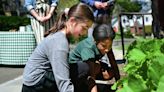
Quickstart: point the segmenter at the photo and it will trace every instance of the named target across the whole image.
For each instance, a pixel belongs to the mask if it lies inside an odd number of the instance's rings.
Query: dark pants
[[[89,65],[88,67],[87,63],[81,62],[77,62],[79,63],[70,64],[70,74],[71,80],[74,85],[75,92],[89,92],[88,87],[87,79],[89,70]]]
[[[89,81],[91,80],[88,80],[88,76],[90,75],[89,72],[89,65],[85,62],[77,62],[79,63],[70,64],[70,74],[71,80],[74,85],[75,92],[91,92],[91,89],[94,85],[97,85],[98,91],[99,92],[107,92],[111,91],[109,92],[115,92],[111,90],[110,89],[111,85],[95,84],[96,83],[91,81],[93,80]],[[95,78],[98,79],[100,80],[103,79],[102,74],[97,74],[100,75]],[[91,86],[92,84],[93,86]]]
[[[111,87],[112,85],[101,84],[97,84],[98,92],[115,92],[115,90],[112,90]]]
[[[47,72],[41,79],[38,83],[32,86],[28,86],[23,84],[22,91],[23,92],[59,92],[56,85],[54,77],[52,70],[48,70]]]

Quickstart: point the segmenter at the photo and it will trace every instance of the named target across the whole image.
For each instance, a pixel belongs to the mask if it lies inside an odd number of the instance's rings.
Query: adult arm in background
[[[29,11],[31,15],[39,21],[42,22],[46,21],[51,18],[51,17],[53,14],[54,10],[55,10],[58,3],[58,0],[52,0],[52,4],[50,5],[51,7],[49,13],[48,12],[47,16],[44,17],[40,16],[39,15],[35,10],[35,6],[34,6],[36,2],[36,0],[25,0],[25,6],[28,11],[28,13]]]
[[[106,10],[110,8],[112,9],[113,8],[115,4],[115,0],[108,0],[105,2],[103,2],[102,9]]]
[[[113,73],[114,71],[114,76],[116,81],[120,79],[120,75],[117,63],[116,62],[112,48],[107,54],[112,68],[114,70]]]
[[[49,20],[52,16],[53,15],[55,10],[57,6],[59,1],[57,0],[51,0],[52,2],[51,6],[50,4],[51,7],[49,12],[45,18],[47,19],[45,20]]]
[[[92,7],[96,7],[97,9],[101,9],[103,5],[103,3],[99,1],[91,0],[80,0],[81,2],[86,4]]]

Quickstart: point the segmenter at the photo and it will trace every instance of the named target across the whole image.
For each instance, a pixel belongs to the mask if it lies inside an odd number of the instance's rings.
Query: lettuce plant
[[[163,92],[164,88],[164,39],[139,39],[135,41],[129,46],[129,47],[125,56],[126,60],[127,60],[127,64],[124,68],[124,70],[127,74],[127,76],[121,79],[111,87],[114,89],[120,88],[116,91],[119,92]]]

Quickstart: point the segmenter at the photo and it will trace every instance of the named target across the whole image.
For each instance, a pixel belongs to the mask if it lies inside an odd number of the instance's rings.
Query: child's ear
[[[71,22],[72,26],[75,26],[76,24],[77,23],[75,18],[73,17],[71,17],[69,21]]]
[[[69,22],[73,23],[71,24],[75,23],[75,19],[76,18],[73,17],[69,18]]]

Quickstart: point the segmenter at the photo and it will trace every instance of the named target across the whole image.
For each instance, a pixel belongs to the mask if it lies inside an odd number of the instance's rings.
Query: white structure
[[[153,18],[152,15],[144,15],[144,18],[145,26],[152,25]],[[142,17],[138,18],[137,21],[141,24],[143,24],[142,20],[143,22]],[[150,10],[146,13],[151,13],[153,11],[151,10]]]
[[[125,32],[128,27],[133,27],[136,21],[137,22],[139,23],[139,25],[143,25],[143,21],[142,16],[133,15],[131,19],[130,19],[125,15],[124,14],[121,18],[122,26],[124,29]],[[135,1],[139,2],[142,6],[142,8],[140,12],[143,13],[150,13],[151,14],[152,10],[151,9],[151,0],[132,0],[130,1]],[[152,15],[145,15],[144,16],[144,22],[145,26],[152,25],[152,21],[153,21]],[[118,17],[113,17],[112,20],[112,26],[116,28],[117,28],[118,31],[119,22],[118,24]]]

